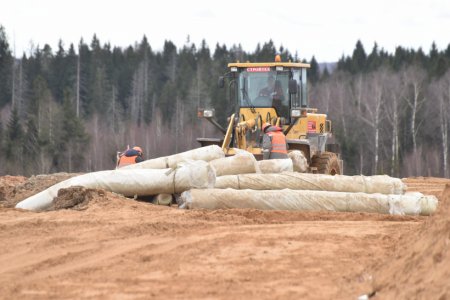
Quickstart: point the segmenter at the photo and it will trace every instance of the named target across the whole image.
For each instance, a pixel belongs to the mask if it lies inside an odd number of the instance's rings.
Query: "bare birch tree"
[[[380,140],[381,123],[385,117],[383,112],[384,98],[385,98],[384,83],[383,79],[386,73],[383,69],[372,73],[364,78],[359,78],[358,85],[361,89],[365,88],[363,93],[365,96],[361,98],[359,110],[361,111],[356,113],[357,117],[365,124],[369,127],[372,133],[368,139],[370,146],[368,150],[373,154],[373,163],[372,173],[375,174],[379,172]]]
[[[390,172],[391,176],[400,176],[399,170],[400,164],[400,125],[401,117],[404,113],[403,102],[405,90],[398,75],[394,74],[390,71],[386,71],[385,89],[386,93],[385,112],[386,119],[389,124],[386,129],[386,134],[390,134],[391,147],[390,166]]]
[[[409,92],[405,94],[404,99],[409,107],[411,111],[410,112],[410,131],[412,142],[413,151],[412,151],[416,166],[415,170],[415,175],[421,174],[420,162],[420,158],[417,152],[417,137],[422,121],[418,122],[418,114],[420,110],[425,102],[424,91],[424,87],[426,75],[425,71],[416,66],[412,66],[405,70],[402,75],[403,77],[403,84],[408,88]]]

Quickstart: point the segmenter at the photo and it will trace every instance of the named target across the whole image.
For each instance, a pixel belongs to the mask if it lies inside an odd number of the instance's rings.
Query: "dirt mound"
[[[374,280],[371,288],[376,292],[376,299],[440,299],[442,300],[450,298],[450,285],[449,281],[450,275],[450,184],[447,184],[445,189],[441,195],[438,211],[433,217],[427,219],[419,230],[402,236],[397,246],[390,257],[375,266]],[[445,180],[433,180],[434,184],[441,184]],[[427,184],[426,180],[419,183],[423,192],[423,186]]]
[[[358,276],[355,290],[374,293],[376,299],[448,299],[450,294],[448,280],[450,265],[448,254],[448,245],[450,241],[450,179],[426,177],[414,177],[401,179],[408,187],[408,191],[416,191],[437,196],[440,202],[436,214],[431,217],[423,219],[423,223],[413,230],[409,230],[400,235],[397,241],[390,247],[385,259],[381,259]]]
[[[101,190],[89,189],[83,187],[77,186],[66,188],[59,190],[57,196],[53,200],[53,204],[49,210],[69,209],[82,210],[87,208],[90,201],[91,200],[96,197],[105,197],[106,195],[105,191]]]
[[[7,175],[9,176],[4,176],[0,177],[0,203],[7,200],[10,196],[10,195],[16,186],[19,185],[27,180],[27,178],[22,176],[11,176]]]
[[[43,175],[38,175],[27,178],[20,176],[4,176],[0,177],[0,206],[7,207],[14,207],[19,202],[29,197],[42,191],[55,184],[81,174],[71,173],[53,173],[55,174]]]

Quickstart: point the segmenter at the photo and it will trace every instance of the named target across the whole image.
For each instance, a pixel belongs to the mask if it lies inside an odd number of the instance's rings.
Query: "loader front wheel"
[[[332,175],[341,174],[340,166],[338,158],[336,154],[331,152],[324,152],[319,155],[316,155],[312,157],[311,167],[313,167],[317,168],[317,172],[321,174],[325,174]]]

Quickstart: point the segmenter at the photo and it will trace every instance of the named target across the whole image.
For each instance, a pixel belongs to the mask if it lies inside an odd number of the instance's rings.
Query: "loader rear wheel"
[[[338,158],[336,154],[331,152],[324,152],[319,155],[316,155],[312,157],[311,167],[313,167],[317,168],[318,173],[332,175],[341,174],[340,166]]]

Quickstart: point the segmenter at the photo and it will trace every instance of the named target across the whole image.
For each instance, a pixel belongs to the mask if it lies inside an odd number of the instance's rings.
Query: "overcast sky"
[[[268,1],[264,0],[252,1],[239,0],[217,1],[212,0],[160,1],[140,0],[119,1],[115,0],[33,0],[0,0],[0,24],[5,27],[11,46],[15,45],[17,57],[24,51],[28,53],[32,44],[43,46],[46,42],[55,50],[59,39],[62,39],[66,48],[72,43],[77,44],[82,36],[89,44],[95,32],[102,43],[109,42],[114,46],[127,46],[141,40],[145,33],[153,50],[161,50],[164,40],[171,40],[179,47],[184,45],[188,36],[197,45],[204,39],[213,51],[217,42],[228,45],[241,44],[246,51],[254,51],[258,42],[264,43],[272,38],[278,48],[281,44],[293,53],[297,51],[300,57],[308,59],[315,55],[319,62],[336,62],[342,54],[350,55],[357,40],[360,39],[369,53],[375,40],[379,46],[391,52],[398,46],[417,48],[422,47],[427,53],[433,40],[440,49],[445,49],[450,42],[450,0],[379,0],[375,1],[351,0]]]

